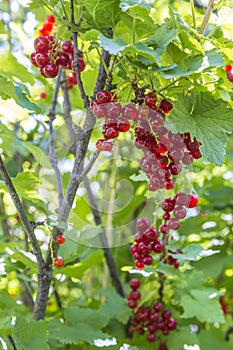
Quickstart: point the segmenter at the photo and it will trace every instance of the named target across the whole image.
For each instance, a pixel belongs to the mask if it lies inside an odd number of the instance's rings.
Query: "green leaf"
[[[201,330],[200,334],[198,334],[199,342],[201,349],[215,349],[228,350],[232,350],[233,346],[233,338],[231,334],[228,341],[227,342],[225,338],[226,334],[221,328],[219,329],[218,329],[211,327],[211,329],[207,330]]]
[[[31,102],[28,97],[30,97],[29,94],[29,92],[24,84],[22,84],[18,83],[15,87],[15,91],[17,96],[17,103],[23,108],[25,108],[32,112],[36,113],[37,114],[41,113],[41,111],[40,107],[36,104]]]
[[[199,342],[198,338],[196,334],[192,333],[189,326],[185,326],[187,327],[179,327],[179,329],[175,332],[171,332],[167,340],[167,345],[169,349],[170,350],[178,350],[183,349],[184,344],[186,344],[190,346],[192,345],[199,344]]]
[[[230,39],[228,40],[233,40],[232,21],[233,23],[233,8],[222,6],[220,10],[218,12],[218,24],[221,28],[223,32],[225,38]]]
[[[153,50],[146,45],[142,43],[137,43],[133,45],[136,49],[138,54],[148,58],[157,65],[160,66],[161,66],[161,60],[159,54],[154,50]]]
[[[73,344],[77,345],[81,340],[85,341],[90,344],[94,344],[94,339],[106,339],[110,338],[110,336],[98,329],[95,329],[87,322],[88,320],[84,318],[82,322],[76,323],[72,325],[63,324],[56,320],[52,321],[49,326],[50,334],[50,339],[57,341],[58,339],[61,344]],[[76,312],[78,313],[80,309],[76,308]],[[84,314],[85,318],[87,316]]]
[[[203,49],[198,41],[186,31],[185,30],[181,30],[179,34],[179,36],[184,48],[187,49],[193,50],[196,54],[198,52],[204,55],[204,53]]]
[[[22,173],[18,173],[16,178],[11,178],[12,182],[16,189],[20,197],[27,199],[34,199],[32,200],[40,199],[37,189],[39,183],[38,174],[32,171],[25,171]],[[4,190],[5,192],[6,188],[6,186],[1,180],[0,185],[0,189]]]
[[[170,114],[169,120],[176,129],[179,132],[183,133],[189,131],[192,137],[196,137],[198,141],[202,143],[201,150],[202,153],[209,161],[218,165],[222,165],[225,157],[225,149],[227,141],[227,134],[232,133],[233,127],[233,112],[231,108],[229,108],[227,104],[221,100],[216,100],[212,94],[208,92],[201,92],[199,95],[194,92],[187,96],[179,94],[175,103],[174,104],[174,108]]]
[[[106,299],[105,304],[102,305],[100,311],[104,314],[110,319],[116,319],[120,322],[126,324],[131,314],[131,309],[130,311],[127,305],[127,304],[123,298],[119,296],[119,295],[114,289],[111,288],[101,291],[101,295],[103,295]]]
[[[10,257],[15,260],[21,262],[26,267],[31,269],[31,272],[36,272],[37,270],[37,263],[32,259],[34,258],[35,260],[35,256],[31,254],[33,253],[27,253],[16,249],[13,251],[15,251]]]
[[[31,84],[35,83],[34,82],[34,78],[32,74],[33,73],[30,73],[26,67],[19,63],[18,62],[16,58],[8,51],[7,52],[1,55],[0,56],[0,61],[5,63],[1,65],[0,71],[0,75],[1,74],[10,79],[12,79],[12,77],[15,77],[19,79],[23,82],[27,82]]]
[[[134,174],[131,176],[130,177],[131,180],[135,182],[142,181],[147,181],[147,177],[145,173],[146,172],[142,172],[141,169],[138,174]]]
[[[15,92],[14,85],[11,81],[3,76],[0,75],[0,95],[2,98],[3,99],[7,99],[12,98],[16,100],[17,102],[17,97]]]
[[[154,34],[148,37],[148,42],[155,44],[156,44],[157,50],[158,51],[159,51],[162,53],[167,47],[169,43],[173,40],[175,40],[177,35],[178,31],[174,29],[168,29],[166,25],[167,24],[163,24],[157,28],[154,33]]]
[[[191,244],[182,249],[182,253],[178,254],[170,254],[175,258],[176,258],[180,260],[185,260],[196,261],[199,255],[201,251],[202,253],[203,249],[200,245],[196,244]]]
[[[101,31],[105,31],[109,28],[114,28],[119,19],[120,10],[119,5],[119,0],[115,1],[116,0],[81,0],[80,2],[83,6],[84,16],[91,29],[96,29]]]
[[[87,255],[84,260],[73,265],[69,265],[57,271],[57,273],[60,273],[62,271],[66,276],[74,278],[81,278],[86,271],[93,266],[95,266],[97,262],[99,262],[101,261],[103,257],[103,253],[102,250],[96,250],[98,251],[94,251],[94,253],[90,254],[87,258]]]
[[[127,46],[121,38],[116,38],[112,39],[108,38],[101,34],[100,34],[98,38],[100,41],[100,46],[110,53],[111,54],[116,54],[124,50]]]
[[[201,322],[206,322],[213,323],[217,322],[224,323],[224,317],[219,302],[219,298],[218,293],[214,289],[210,289],[200,290],[193,289],[189,291],[189,295],[183,295],[181,298],[181,305],[184,309],[183,318],[191,318],[195,317]]]
[[[24,318],[19,316],[16,318],[16,322],[13,328],[13,338],[17,349],[21,350],[25,349],[30,350],[37,350],[41,348],[45,350],[51,350],[47,342],[48,340],[47,325],[47,321],[38,321],[32,320],[28,321]]]
[[[153,6],[155,2],[156,1],[150,1],[150,3],[147,2],[142,0],[121,0],[120,3],[120,7],[123,12],[126,12],[127,10],[136,6],[140,6],[144,7],[148,9],[151,9]]]
[[[44,167],[51,168],[50,162],[47,155],[37,146],[32,143],[28,142],[24,142],[23,144],[26,149],[33,155],[38,164],[44,165],[42,166]]]

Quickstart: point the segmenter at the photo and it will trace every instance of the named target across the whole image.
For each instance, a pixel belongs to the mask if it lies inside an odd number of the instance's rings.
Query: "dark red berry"
[[[170,112],[173,107],[173,106],[172,102],[166,99],[162,99],[160,102],[159,107],[163,112],[167,114],[168,113]]]
[[[136,290],[140,287],[141,283],[139,279],[135,278],[133,278],[130,282],[129,284],[131,288],[131,289]]]
[[[145,97],[145,101],[146,105],[152,109],[154,109],[156,107],[157,97],[155,93],[149,92]]]
[[[148,229],[150,228],[150,222],[148,218],[144,217],[140,218],[139,218],[136,223],[136,226],[139,232],[143,233]]]
[[[188,203],[187,207],[190,208],[194,208],[198,203],[198,198],[196,194],[188,194]]]
[[[99,91],[96,96],[96,100],[98,104],[106,103],[111,102],[112,96],[110,92],[106,90],[101,90],[103,91]]]
[[[48,38],[44,36],[41,36],[37,37],[34,41],[34,47],[36,52],[38,52],[47,53],[49,49],[49,43],[47,39]]]
[[[59,69],[58,69],[57,65],[53,64],[54,63],[50,63],[48,64],[41,69],[42,75],[47,78],[53,78],[57,76],[58,72]]]
[[[64,235],[60,234],[58,235],[57,235],[56,239],[57,243],[61,245],[65,243],[66,239]]]
[[[54,266],[58,268],[63,266],[64,264],[64,259],[62,257],[58,256],[54,259]]]
[[[62,41],[61,47],[63,51],[69,54],[73,55],[74,49],[72,42],[68,41],[64,41],[63,43]]]

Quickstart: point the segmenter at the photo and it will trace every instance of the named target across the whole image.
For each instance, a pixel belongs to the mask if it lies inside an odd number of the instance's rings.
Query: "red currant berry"
[[[138,291],[136,290],[134,291],[135,290],[131,291],[130,295],[129,295],[132,300],[139,300],[141,297],[141,293]]]
[[[132,299],[128,301],[128,307],[132,309],[133,309],[137,307],[137,301],[136,300],[132,300]]]
[[[41,36],[37,37],[34,41],[34,47],[36,52],[38,52],[47,53],[49,49],[49,43],[47,39],[48,38],[44,36]]]
[[[47,93],[45,92],[41,92],[40,95],[40,99],[45,99],[47,97]]]
[[[157,241],[152,245],[152,249],[154,252],[159,254],[160,253],[163,251],[164,251],[164,245],[163,241]]]
[[[52,63],[50,63],[48,64],[42,68],[41,72],[42,72],[44,77],[49,78],[53,78],[57,76],[59,70],[58,66]]]
[[[64,235],[60,234],[58,235],[57,235],[56,239],[57,243],[61,245],[65,243],[66,239]]]
[[[130,124],[127,119],[125,119],[121,118],[117,124],[117,130],[121,132],[127,132],[129,129],[130,128]]]
[[[135,278],[133,278],[130,282],[129,284],[131,289],[134,290],[136,290],[140,287],[141,283],[139,279]]]
[[[141,261],[137,261],[135,265],[138,270],[142,270],[145,266],[143,262]]]
[[[86,65],[85,61],[81,58],[79,58],[79,71],[82,72],[85,70],[86,66]]]
[[[167,326],[169,329],[170,330],[175,330],[177,327],[177,323],[175,319],[171,318],[166,321]]]
[[[63,67],[61,68],[66,68],[68,66],[70,59],[70,57],[68,53],[61,51],[60,50],[57,54],[57,58],[58,57],[56,61],[56,65]]]
[[[196,194],[188,194],[188,206],[186,207],[190,208],[194,208],[198,203],[198,198]]]
[[[166,114],[170,112],[173,107],[173,106],[172,102],[166,99],[162,99],[160,102],[159,108],[165,113],[166,113]]]
[[[38,67],[38,65],[36,61],[36,56],[38,53],[37,52],[33,52],[30,57],[31,63],[34,65],[32,66]]]
[[[161,228],[159,228],[161,233],[164,234],[168,234],[169,232],[169,228],[167,224],[164,224],[159,227]]]
[[[156,337],[155,333],[149,333],[147,336],[147,340],[150,342],[155,342],[156,341]]]
[[[154,109],[156,107],[157,97],[155,93],[150,92],[146,95],[145,100],[146,105],[152,109]]]
[[[142,217],[138,219],[136,223],[136,226],[139,232],[143,233],[148,229],[150,228],[150,223],[149,219],[145,217]]]
[[[163,310],[163,303],[162,302],[159,302],[155,303],[153,307],[156,312],[162,312]]]
[[[54,16],[50,14],[51,15],[48,15],[46,20],[48,23],[55,24],[56,20]]]
[[[137,115],[137,111],[136,107],[132,104],[127,104],[129,105],[124,106],[122,112],[122,116],[127,119],[133,120],[136,119]]]
[[[38,67],[42,68],[48,64],[50,60],[49,56],[45,53],[38,52],[35,56],[35,60],[36,62]]]
[[[180,224],[180,223],[179,219],[175,218],[172,218],[167,222],[167,226],[168,230],[175,230],[179,228]]]
[[[175,218],[180,219],[181,219],[185,218],[186,214],[186,210],[185,207],[181,206],[176,206],[173,211],[173,213],[175,217]]]
[[[110,92],[106,90],[101,90],[103,91],[99,91],[96,96],[96,100],[98,104],[106,103],[111,102],[112,97],[111,92]]]
[[[119,131],[114,127],[110,126],[108,127],[103,131],[103,135],[105,138],[106,139],[113,139],[118,137],[119,133]]]
[[[62,257],[58,256],[54,259],[54,266],[58,268],[63,266],[64,264],[64,259]]]
[[[63,51],[69,54],[73,55],[74,49],[72,42],[68,41],[64,41],[63,43],[62,41],[61,47]]]

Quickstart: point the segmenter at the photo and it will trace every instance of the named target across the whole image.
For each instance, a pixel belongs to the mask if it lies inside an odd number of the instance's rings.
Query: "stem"
[[[49,112],[49,129],[50,137],[49,141],[50,141],[49,145],[50,161],[53,168],[55,172],[58,192],[59,206],[60,207],[62,206],[63,198],[64,198],[62,186],[62,178],[59,167],[58,166],[58,162],[56,156],[55,148],[54,135],[53,122],[56,116],[56,106],[60,84],[61,75],[61,71],[60,69],[57,77],[51,108]]]
[[[36,257],[38,265],[38,269],[40,273],[44,265],[44,261],[40,247],[35,235],[34,232],[33,228],[31,224],[26,215],[23,205],[19,196],[14,186],[8,173],[1,155],[0,156],[0,173],[7,188],[14,204],[18,212],[19,217],[22,223],[24,229],[31,243],[33,248],[33,252]]]
[[[14,341],[12,336],[10,335],[8,335],[9,342],[10,342],[14,350],[17,350],[17,348]]]
[[[16,270],[16,272],[18,276],[19,281],[23,290],[23,296],[25,300],[27,305],[29,308],[31,312],[33,312],[34,306],[34,302],[30,289],[28,285],[20,276],[22,273],[18,270]]]
[[[5,237],[7,237],[8,241],[10,238],[9,227],[7,219],[7,216],[5,211],[4,200],[4,195],[2,192],[0,195],[0,214],[2,230]]]
[[[201,27],[199,31],[199,34],[203,34],[209,21],[211,14],[214,8],[214,0],[209,0],[209,3],[203,19],[203,21],[201,25]]]
[[[194,0],[190,0],[191,9],[193,22],[193,26],[196,31],[197,28],[196,23],[195,8]]]
[[[114,286],[116,290],[120,296],[124,297],[125,295],[119,276],[115,263],[108,241],[106,234],[106,232],[104,228],[102,228],[102,231],[99,236],[102,248],[103,248],[105,257],[112,279]],[[102,226],[102,221],[100,213],[98,209],[98,206],[95,198],[92,191],[89,180],[85,177],[85,184],[91,208],[94,218],[95,222],[97,226]]]

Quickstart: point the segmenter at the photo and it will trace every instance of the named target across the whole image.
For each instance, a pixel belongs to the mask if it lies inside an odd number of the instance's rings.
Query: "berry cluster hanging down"
[[[54,16],[50,14],[51,15],[48,15],[41,28],[39,28],[39,34],[42,36],[50,36],[53,30],[54,25],[56,22],[56,20]]]
[[[32,53],[30,57],[32,64],[40,69],[40,73],[43,77],[48,78],[55,78],[57,75],[60,68],[71,70],[73,65],[73,61],[74,49],[72,42],[68,41],[63,41],[59,47],[59,45],[54,36],[41,36],[37,37],[34,41],[34,46],[35,52]],[[84,70],[86,66],[83,56],[82,51],[79,51],[79,68],[81,73]],[[69,84],[69,88],[76,84],[77,80],[75,72],[72,72],[72,75],[67,80],[67,84]]]
[[[164,304],[160,301],[156,301],[152,307],[142,305],[138,308],[130,322],[129,332],[131,336],[136,332],[141,335],[144,335],[149,342],[154,342],[163,335],[166,336],[172,331],[176,329],[177,325],[176,319],[172,318],[172,314],[170,310],[165,309]],[[128,301],[128,306],[133,309],[137,307],[137,301],[140,299],[141,295],[138,290],[141,284],[140,280],[134,277],[130,282],[131,291],[127,297]],[[166,349],[165,344],[161,342],[160,347],[162,349]]]

